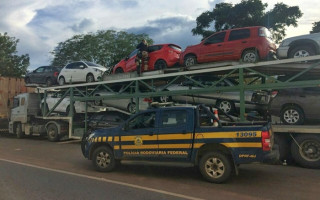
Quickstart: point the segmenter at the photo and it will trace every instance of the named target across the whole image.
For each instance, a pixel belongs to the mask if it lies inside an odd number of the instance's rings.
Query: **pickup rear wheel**
[[[295,138],[295,142],[293,139],[291,146],[291,150],[293,158],[298,164],[304,167],[309,168],[320,168],[320,137],[315,135],[309,135],[300,135],[296,137]],[[297,141],[298,145],[296,143]]]
[[[203,155],[200,161],[199,165],[199,169],[202,175],[207,181],[215,183],[220,183],[224,182],[231,177],[232,169],[232,163],[229,157],[226,155],[220,152],[214,151],[216,152],[209,152]]]
[[[114,157],[113,152],[109,147],[103,146],[101,146],[94,150],[92,160],[93,164],[97,171],[106,172],[112,171],[116,166],[116,162]]]
[[[47,128],[47,132],[48,140],[52,142],[56,142],[59,141],[60,137],[59,139],[58,126],[57,128],[56,124],[49,124]]]

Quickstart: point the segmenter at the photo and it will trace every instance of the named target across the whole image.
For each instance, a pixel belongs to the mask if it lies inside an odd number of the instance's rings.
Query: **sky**
[[[225,2],[230,3],[240,3],[242,0],[135,0],[0,0],[0,34],[7,32],[9,36],[20,40],[17,47],[18,55],[25,54],[29,54],[30,58],[30,63],[29,70],[45,65],[49,65],[53,58],[50,52],[56,47],[59,42],[63,42],[77,34],[84,34],[101,30],[109,30],[124,31],[137,34],[146,33],[154,40],[154,44],[167,43],[173,43],[179,45],[184,49],[186,46],[196,44],[200,42],[201,36],[192,36],[191,29],[196,27],[196,18],[202,13],[213,9],[217,3]],[[289,27],[287,30],[287,37],[295,36],[309,33],[312,28],[312,23],[320,20],[319,7],[320,9],[320,1],[302,0],[263,0],[263,3],[268,3],[268,10],[272,9],[277,2],[282,2],[290,6],[298,6],[304,15],[299,19],[297,28]]]

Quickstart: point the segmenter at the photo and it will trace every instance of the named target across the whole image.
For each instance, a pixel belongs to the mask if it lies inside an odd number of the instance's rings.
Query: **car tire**
[[[47,78],[46,81],[46,86],[49,87],[53,85],[53,82],[51,78]]]
[[[296,136],[294,141],[292,141],[291,146],[291,150],[294,161],[303,167],[310,168],[320,168],[320,137],[316,135],[307,134],[305,135],[301,134],[303,135]],[[296,144],[297,141],[299,145]]]
[[[117,74],[124,73],[123,69],[120,67],[119,67],[115,70],[115,74]]]
[[[56,124],[49,124],[47,128],[47,134],[48,140],[52,142],[56,142],[59,141],[60,137],[59,139],[58,126],[57,128]]]
[[[289,125],[300,125],[304,124],[305,119],[303,110],[299,107],[295,105],[290,105],[283,108],[280,113],[280,118],[283,123]]]
[[[257,51],[255,50],[246,50],[242,55],[242,61],[248,63],[255,63],[259,61],[259,56]]]
[[[65,83],[65,78],[63,76],[59,78],[59,85],[61,86],[65,85],[66,81]]]
[[[185,57],[184,60],[184,65],[187,69],[189,67],[197,64],[197,60],[195,56],[193,55],[189,55]]]
[[[289,53],[289,58],[293,58],[304,57],[311,56],[315,55],[315,50],[313,48],[306,46],[300,46],[293,48]]]
[[[22,131],[22,127],[21,123],[17,123],[15,127],[15,133],[18,139],[20,139],[24,137],[24,132]]]
[[[109,147],[103,146],[101,146],[94,150],[93,155],[92,162],[97,171],[105,172],[109,172],[113,170],[116,166],[116,163],[113,152]]]
[[[216,104],[216,107],[220,110],[224,111],[226,114],[230,115],[234,113],[235,111],[235,107],[234,102],[227,100],[218,100]]]
[[[223,153],[216,151],[212,151],[214,152],[209,152],[203,155],[200,160],[199,165],[199,169],[202,175],[207,181],[215,183],[222,183],[226,181],[231,177],[232,173],[232,167],[233,165],[230,158],[226,155]]]
[[[96,81],[95,80],[93,75],[92,74],[88,74],[86,77],[86,82],[89,83]]]
[[[156,62],[154,66],[154,69],[157,70],[162,70],[167,68],[167,63],[163,60],[160,60],[156,61]]]
[[[136,104],[133,102],[132,102],[128,104],[127,108],[128,112],[132,114],[136,113]]]

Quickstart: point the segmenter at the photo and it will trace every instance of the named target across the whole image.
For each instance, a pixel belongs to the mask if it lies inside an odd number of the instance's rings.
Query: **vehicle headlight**
[[[104,70],[96,69],[95,67],[94,71],[102,73],[103,71]]]
[[[281,44],[280,43],[280,47],[284,47],[289,45],[290,42],[287,40],[283,40]]]

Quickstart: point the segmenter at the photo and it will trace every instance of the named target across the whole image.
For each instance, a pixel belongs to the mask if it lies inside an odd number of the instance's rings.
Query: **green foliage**
[[[19,41],[19,40],[9,36],[5,33],[2,35],[0,32],[0,74],[1,76],[14,77],[20,77],[26,73],[26,70],[29,65],[29,55],[27,54],[19,56],[15,54],[17,54],[17,52],[16,47]]]
[[[104,66],[111,66],[115,64],[127,56],[130,52],[134,50],[138,43],[140,43],[143,38],[147,40],[149,44],[152,44],[153,42],[147,35],[143,34],[136,35],[121,31],[117,32],[113,30],[108,30],[104,31],[99,31],[95,33],[91,33],[79,35],[76,35],[69,39],[63,42],[60,42],[53,52],[51,52],[54,56],[52,63],[52,65],[59,66],[63,66],[70,62],[83,60],[88,61],[94,62],[100,64]]]
[[[233,5],[229,3],[222,3],[216,4],[215,8],[211,11],[207,11],[203,13],[196,19],[198,25],[191,31],[195,35],[201,35],[205,38],[212,34],[212,33],[227,29],[244,27],[251,26],[264,26],[270,29],[276,42],[281,41],[285,36],[286,26],[297,26],[297,19],[301,17],[302,14],[298,6],[294,6],[290,7],[282,3],[277,3],[271,11],[264,12],[268,5],[261,2],[261,0],[242,0],[240,3]],[[211,28],[212,24],[215,28]]]
[[[316,22],[313,23],[312,31],[309,32],[311,33],[319,33],[320,31],[320,21]]]

